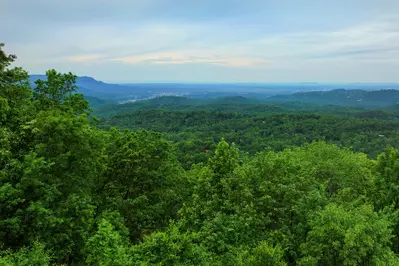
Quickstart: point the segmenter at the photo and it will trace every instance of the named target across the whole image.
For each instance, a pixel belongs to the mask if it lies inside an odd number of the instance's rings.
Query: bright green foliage
[[[121,214],[125,218],[126,224],[130,231],[132,240],[139,240],[143,235],[166,226],[170,219],[176,216],[180,204],[184,197],[184,192],[186,180],[183,170],[179,165],[173,153],[172,147],[170,143],[162,139],[160,135],[155,133],[144,131],[134,132],[120,132],[114,129],[109,136],[110,141],[110,145],[108,149],[108,166],[99,188],[100,198],[105,208],[116,208]]]
[[[389,212],[392,216],[395,224],[394,229],[395,227],[394,233],[395,237],[393,240],[394,245],[393,249],[395,252],[399,252],[399,191],[399,151],[389,146],[383,153],[379,155],[376,164],[376,182],[374,200],[375,207]]]
[[[50,81],[56,76],[61,79],[69,80],[65,86],[72,89],[66,90],[49,82],[46,91],[39,86],[34,98],[27,82],[28,75],[20,69],[8,69],[2,68],[0,72],[1,80],[1,96],[2,108],[9,112],[2,117],[0,157],[0,230],[0,243],[6,247],[17,248],[30,245],[32,241],[39,240],[48,248],[57,250],[54,257],[56,261],[69,262],[79,259],[79,255],[92,225],[95,212],[91,200],[91,193],[96,177],[102,173],[102,148],[104,143],[101,133],[90,126],[87,117],[83,114],[78,116],[76,111],[68,101],[73,88],[74,80],[73,76],[62,75],[53,71],[48,72]],[[2,57],[1,67],[7,67],[14,57]],[[46,97],[50,92],[58,97]],[[47,108],[42,104],[45,98],[48,104]]]
[[[0,252],[0,265],[5,266],[30,266],[34,265],[41,266],[45,266],[50,265],[51,257],[44,249],[44,246],[38,243],[34,243],[31,248],[23,248],[13,253],[9,250]]]
[[[13,206],[1,212],[7,217],[0,225],[8,235],[4,237],[12,243],[28,244],[31,239],[37,239],[51,247],[58,247],[59,251],[58,255],[67,259],[72,249],[79,249],[77,242],[82,243],[84,235],[76,234],[76,230],[87,230],[91,227],[90,220],[94,213],[90,210],[94,208],[90,201],[90,193],[97,175],[101,174],[101,156],[98,152],[103,142],[88,124],[87,118],[71,115],[57,111],[48,111],[38,113],[35,119],[24,127],[24,140],[29,141],[25,146],[31,150],[26,155],[19,159],[15,158],[10,160],[5,169],[5,176],[2,180],[2,185],[12,187],[13,194],[4,200],[8,203],[13,199]],[[83,215],[88,216],[84,223],[79,222]],[[72,213],[76,213],[75,217]],[[80,226],[84,228],[76,228]]]
[[[126,240],[122,239],[119,233],[115,231],[113,225],[105,219],[102,219],[99,224],[97,232],[93,236],[88,239],[85,249],[88,255],[86,261],[88,265],[114,265],[116,266],[133,265],[129,253],[129,249],[126,243]]]
[[[395,208],[398,208],[399,200],[399,151],[389,146],[383,153],[378,156],[376,167],[376,170],[378,174],[376,182],[376,201],[379,208],[383,208],[385,206],[395,205]]]
[[[1,120],[6,120],[8,126],[14,126],[25,119],[30,103],[32,93],[29,87],[29,76],[27,72],[21,68],[15,67],[10,69],[10,65],[16,60],[16,55],[6,55],[2,49],[4,44],[0,43],[0,110],[2,111],[0,117]]]
[[[262,227],[271,229],[274,233],[268,237],[274,243],[278,243],[287,250],[288,260],[297,260],[299,255],[299,245],[305,241],[309,220],[316,211],[320,210],[330,201],[341,201],[343,197],[350,201],[364,196],[364,191],[371,186],[373,180],[368,160],[365,156],[340,149],[336,147],[322,143],[314,143],[305,147],[288,150],[280,153],[270,152],[262,153],[255,157],[253,161],[243,168],[243,180],[248,180],[248,186],[251,190],[253,205],[257,213],[262,215]]]
[[[354,208],[348,209],[335,204],[330,204],[322,211],[315,216],[310,222],[311,229],[307,236],[306,242],[301,247],[304,254],[301,265],[382,265],[397,265],[399,261],[390,249],[391,238],[392,238],[391,222],[384,217],[374,212],[372,206],[366,205]]]
[[[239,253],[235,261],[234,260],[234,265],[240,265],[244,266],[249,265],[253,266],[260,265],[264,265],[283,266],[287,265],[283,259],[283,252],[279,246],[271,247],[268,243],[263,241],[256,247],[248,251],[246,250]]]
[[[151,235],[141,244],[134,246],[132,250],[134,258],[135,265],[209,265],[207,255],[205,249],[198,244],[200,238],[198,234],[190,233],[181,233],[176,225],[171,224],[165,232],[158,232]]]
[[[51,108],[55,108],[59,107],[66,101],[71,97],[73,92],[76,91],[77,87],[75,83],[77,77],[71,73],[63,75],[54,70],[50,70],[46,72],[47,80],[40,80],[35,81],[36,86],[34,90],[33,97],[37,102],[39,108],[43,110]]]
[[[194,105],[169,105],[165,104],[151,105],[145,102],[136,102],[138,103],[112,106],[115,115],[109,116],[105,114],[99,125],[105,128],[115,126],[132,130],[137,130],[142,128],[162,133],[165,138],[176,143],[178,159],[187,170],[194,163],[206,162],[223,136],[228,143],[235,143],[241,152],[247,152],[253,155],[267,148],[276,151],[280,151],[293,146],[299,146],[316,141],[323,141],[360,152],[366,153],[370,158],[375,158],[389,145],[398,148],[399,138],[399,109],[389,110],[385,118],[371,114],[381,112],[380,110],[345,109],[341,107],[325,106],[314,107],[305,105],[285,104],[278,106],[264,104],[260,105],[252,104],[232,105],[220,104],[216,105],[206,104],[200,106]]]
[[[210,159],[210,166],[194,168],[191,173],[194,184],[192,200],[186,203],[180,212],[182,219],[182,227],[188,230],[197,230],[201,236],[201,244],[216,258],[222,261],[226,260],[237,246],[244,245],[255,247],[258,242],[265,241],[281,245],[286,252],[284,256],[290,261],[294,262],[300,258],[300,245],[305,242],[309,226],[309,222],[317,211],[321,211],[330,201],[336,202],[353,201],[367,197],[373,186],[372,164],[363,154],[357,154],[323,143],[314,143],[305,147],[285,151],[280,153],[266,152],[258,155],[250,162],[239,167],[237,162],[234,168],[220,175],[216,167],[211,168],[217,162],[233,160],[238,162],[238,158],[226,152],[230,148],[225,143],[221,142],[217,149],[224,149],[224,153],[217,151],[214,157]],[[225,157],[219,155],[223,153]]]
[[[209,166],[214,175],[214,182],[215,184],[219,182],[221,178],[232,172],[238,166],[239,160],[239,153],[237,148],[233,145],[230,147],[228,143],[223,139],[218,143],[215,154],[209,161]]]

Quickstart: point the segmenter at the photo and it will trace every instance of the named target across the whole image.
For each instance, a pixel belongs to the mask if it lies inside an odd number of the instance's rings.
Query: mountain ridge
[[[215,84],[155,83],[116,84],[106,83],[89,76],[79,76],[76,81],[78,88],[78,92],[88,96],[115,103],[124,103],[140,101],[152,99],[164,96],[173,96],[178,97],[185,96],[189,98],[202,99],[214,99],[215,103],[220,103],[220,98],[229,97],[221,100],[222,103],[238,104],[253,103],[282,103],[297,102],[305,104],[311,104],[368,107],[378,107],[399,104],[399,86],[390,85],[366,84],[356,83],[346,87],[341,84],[335,84],[328,85],[315,82],[309,82],[293,84],[251,84],[247,83],[239,84],[235,83],[227,84]],[[46,79],[45,75],[36,74],[29,77],[32,83],[38,79]],[[169,98],[169,103],[180,104],[178,99]],[[103,101],[96,101],[99,103]]]

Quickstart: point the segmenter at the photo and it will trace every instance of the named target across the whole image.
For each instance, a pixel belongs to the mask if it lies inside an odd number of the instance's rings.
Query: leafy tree
[[[376,175],[376,179],[375,194],[372,200],[374,204],[379,210],[383,210],[391,214],[395,227],[394,233],[395,237],[393,240],[394,246],[393,248],[395,252],[399,252],[399,221],[398,217],[399,207],[399,199],[398,195],[399,191],[399,154],[398,150],[392,147],[388,147],[384,152],[379,155],[375,165]]]
[[[48,83],[41,83],[33,97],[29,85],[27,73],[18,68],[11,69],[7,68],[15,57],[6,55],[1,51],[1,95],[2,109],[10,111],[3,117],[0,140],[2,144],[0,155],[0,190],[4,192],[0,197],[0,242],[10,248],[16,249],[29,245],[38,239],[48,248],[53,248],[57,251],[54,256],[55,261],[70,262],[74,259],[79,259],[79,254],[91,225],[94,214],[94,208],[90,198],[94,180],[102,171],[102,138],[102,133],[91,127],[85,114],[78,115],[75,109],[69,106],[70,92],[52,83],[52,74],[64,80],[67,76],[49,71]],[[39,101],[46,99],[50,108],[43,108]],[[49,92],[58,97],[46,97]],[[70,78],[67,84],[73,84],[74,80]],[[62,107],[59,99],[65,100]],[[48,91],[42,90],[45,86]]]
[[[129,252],[129,248],[126,243],[128,242],[121,238],[120,234],[116,231],[111,223],[104,219],[102,219],[98,226],[98,231],[91,237],[87,241],[85,249],[88,255],[86,261],[87,265],[113,265],[118,266],[133,265],[131,259]]]
[[[209,265],[208,255],[203,247],[199,244],[200,238],[198,234],[189,232],[185,233],[181,233],[177,225],[172,224],[163,232],[154,233],[145,239],[144,242],[138,245],[134,246],[132,250],[134,258],[135,264],[140,265],[152,265],[156,264],[163,265]]]
[[[239,252],[236,258],[235,257],[234,265],[264,265],[283,266],[287,265],[283,259],[284,254],[282,250],[281,250],[279,246],[274,247],[270,246],[267,242],[264,241],[254,248],[250,250],[246,250]]]
[[[9,250],[0,253],[0,264],[6,266],[22,266],[41,265],[45,266],[50,265],[51,257],[48,252],[44,250],[44,245],[40,244],[36,242],[31,248],[23,248],[14,253]]]
[[[304,256],[301,261],[301,265],[382,265],[397,265],[398,260],[390,248],[392,235],[391,222],[386,218],[375,213],[371,205],[365,205],[351,209],[347,209],[339,205],[334,204],[330,204],[310,221],[311,230],[308,234],[306,242],[301,246]]]
[[[32,94],[29,84],[29,76],[27,72],[21,68],[18,67],[10,68],[11,64],[15,61],[16,57],[15,55],[7,55],[3,50],[4,44],[0,42],[0,106],[1,114],[0,118],[5,122],[8,127],[12,127],[14,129],[19,122],[24,121],[29,113],[28,111]]]
[[[376,179],[376,194],[375,198],[376,202],[376,206],[380,208],[394,204],[396,209],[398,208],[399,200],[399,154],[398,150],[392,147],[389,147],[382,153],[378,156],[376,167],[376,171],[378,175]]]
[[[239,156],[238,149],[232,143],[231,147],[223,138],[218,144],[216,149],[215,154],[209,161],[209,166],[214,174],[215,183],[219,182],[222,177],[230,173],[238,166],[239,162]]]
[[[35,81],[36,86],[33,93],[33,96],[37,103],[37,108],[40,110],[45,110],[51,108],[69,109],[73,111],[77,114],[85,113],[89,115],[89,108],[88,103],[81,94],[76,94],[77,87],[76,84],[76,80],[77,76],[73,75],[72,73],[62,74],[54,70],[50,70],[46,72],[46,80],[39,80],[41,79]]]
[[[132,240],[136,241],[142,238],[143,234],[147,234],[157,229],[165,227],[171,218],[176,216],[178,210],[182,200],[184,199],[185,175],[174,155],[172,147],[170,143],[161,138],[159,134],[144,131],[134,132],[120,132],[114,129],[109,137],[110,143],[107,151],[108,155],[108,164],[107,169],[98,189],[102,199],[104,199],[103,207],[113,209],[117,209],[125,219],[126,224],[130,231]]]

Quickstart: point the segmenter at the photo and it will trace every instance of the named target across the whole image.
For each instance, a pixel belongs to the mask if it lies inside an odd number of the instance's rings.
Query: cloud
[[[318,81],[328,79],[362,81],[366,79],[398,79],[396,71],[399,67],[399,1],[391,0],[339,0],[335,1],[313,0],[304,1],[284,0],[213,1],[159,0],[125,0],[111,1],[105,0],[65,1],[43,0],[27,1],[0,0],[0,31],[7,50],[18,55],[18,64],[36,73],[43,72],[49,68],[75,72],[79,75],[93,75],[100,79],[115,80],[151,80],[166,79],[196,81],[239,80],[245,81],[292,80],[307,80]],[[372,71],[378,66],[380,71]]]
[[[269,61],[261,58],[239,57],[229,57],[214,55],[212,55],[203,51],[179,51],[177,52],[171,52],[155,53],[133,56],[129,56],[110,59],[111,61],[115,61],[120,62],[127,64],[142,64],[140,63],[149,64],[166,64],[164,65],[172,64],[211,64],[229,67],[254,67],[269,64]]]
[[[103,56],[105,55],[97,54],[82,54],[84,55],[79,55],[68,57],[67,60],[74,63],[93,63],[98,62],[105,57]]]
[[[374,60],[386,60],[386,54],[399,52],[399,20],[397,18],[384,21],[373,21],[332,31],[322,31],[298,32],[271,36],[251,41],[243,45],[253,54],[261,54],[271,59],[279,59],[281,62],[286,60],[297,61],[305,60],[307,64],[311,60],[344,58],[348,60],[360,58],[366,56],[372,56]]]

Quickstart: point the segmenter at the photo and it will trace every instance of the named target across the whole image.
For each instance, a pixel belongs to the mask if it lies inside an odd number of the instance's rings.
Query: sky
[[[79,76],[90,76],[106,82],[321,82],[399,82],[399,0],[191,0],[0,0],[0,41],[5,43],[4,51],[18,55],[16,65],[24,67],[32,74],[41,74],[50,68],[63,72],[72,72]]]

